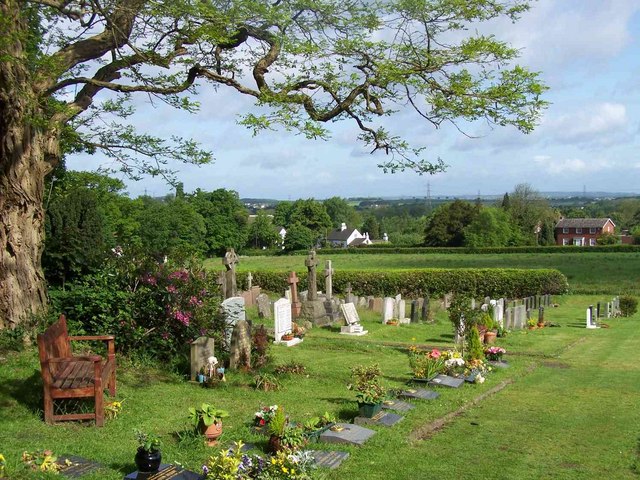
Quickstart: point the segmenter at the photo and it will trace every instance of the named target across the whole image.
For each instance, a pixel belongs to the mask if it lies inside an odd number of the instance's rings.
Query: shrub
[[[631,296],[626,295],[619,298],[619,304],[622,317],[628,317],[633,315],[637,312],[638,300]]]
[[[475,324],[470,331],[468,353],[468,360],[480,360],[484,359],[484,351],[482,343],[480,339],[479,332]]]
[[[303,364],[291,361],[293,362],[286,364],[279,365],[275,367],[275,373],[279,375],[283,374],[287,374],[302,375],[306,374],[306,368]]]

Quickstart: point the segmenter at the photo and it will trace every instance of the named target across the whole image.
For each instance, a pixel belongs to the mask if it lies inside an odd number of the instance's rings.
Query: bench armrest
[[[69,336],[69,340],[76,341],[112,341],[116,338],[112,335],[100,335],[98,336]]]

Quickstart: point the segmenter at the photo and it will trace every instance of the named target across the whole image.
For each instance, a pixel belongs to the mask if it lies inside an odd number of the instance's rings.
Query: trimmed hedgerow
[[[503,296],[515,298],[539,294],[562,294],[567,292],[568,288],[567,278],[559,271],[552,269],[495,269],[425,269],[382,272],[362,271],[336,271],[333,277],[333,287],[335,292],[344,293],[349,282],[355,295],[393,296],[399,293],[408,297],[420,297],[426,295],[442,295],[449,292],[462,293],[477,296]],[[287,288],[287,273],[258,271],[253,273],[253,282],[268,291],[281,292]],[[306,272],[296,272],[299,279],[298,290],[307,289]],[[239,274],[239,282],[244,283],[245,274]]]
[[[602,245],[586,247],[572,246],[536,246],[490,247],[475,248],[467,247],[403,247],[391,245],[382,245],[344,248],[325,248],[318,252],[324,254],[328,252],[332,255],[339,254],[357,255],[376,254],[391,254],[395,253],[402,254],[490,254],[529,253],[615,253],[624,252],[631,253],[640,252],[640,245]],[[308,250],[303,251],[287,252],[291,255],[308,255]]]
[[[619,305],[622,317],[626,317],[633,316],[637,311],[638,301],[635,297],[627,295],[619,297]]]

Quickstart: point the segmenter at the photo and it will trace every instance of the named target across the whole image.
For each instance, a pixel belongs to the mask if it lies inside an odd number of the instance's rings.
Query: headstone
[[[226,278],[224,270],[217,273],[216,282],[218,286],[219,286],[221,295],[223,299],[227,298],[226,293]]]
[[[457,331],[455,332],[454,343],[462,345],[464,341],[466,325],[465,327],[465,319],[463,314],[461,314]]]
[[[435,399],[439,397],[439,393],[431,390],[421,389],[408,389],[401,391],[398,395],[398,397],[406,399],[427,400],[431,400]]]
[[[418,321],[418,301],[414,299],[411,303],[410,319],[411,323],[417,323]]]
[[[394,411],[405,412],[415,409],[415,405],[405,402],[401,400],[393,399],[395,400],[388,400],[383,403],[383,409],[394,410]]]
[[[595,317],[595,313],[593,305],[591,305],[586,311],[586,328],[589,329],[594,329],[599,328]]]
[[[78,456],[70,455],[62,455],[57,458],[56,462],[60,467],[59,472],[63,477],[72,478],[79,478],[92,473],[101,468],[102,468],[102,465],[96,462]]]
[[[338,423],[320,435],[320,441],[328,443],[341,443],[361,446],[372,436],[376,433],[374,430],[369,429],[353,424]]]
[[[259,318],[263,319],[264,318],[271,318],[271,303],[268,295],[264,294],[260,294],[257,298],[258,314]]]
[[[369,299],[368,301],[367,297],[359,297],[357,306],[360,308],[368,308],[369,306]]]
[[[239,320],[246,320],[244,300],[242,297],[231,297],[224,300],[221,305],[222,314],[225,320],[225,337],[227,344],[227,349],[229,345],[233,328]]]
[[[229,298],[233,297],[237,295],[236,276],[236,265],[239,261],[238,257],[235,252],[233,248],[229,248],[226,253],[222,261],[222,262],[226,269],[225,276],[225,281],[226,287],[225,294],[225,298]]]
[[[513,315],[514,317],[514,311],[513,307],[507,307],[505,311],[505,316],[504,327],[505,329],[510,330],[514,328]]]
[[[394,299],[394,303],[393,318],[400,320],[402,318],[404,318],[404,314],[401,318],[399,310],[401,302],[402,302],[402,298],[400,294],[397,294]]]
[[[422,322],[427,322],[429,318],[429,316],[430,300],[428,295],[427,294],[424,298],[422,305],[421,312],[421,318]]]
[[[301,303],[298,297],[297,284],[299,281],[295,271],[291,271],[288,277],[289,289],[290,287],[291,295],[290,302],[291,300],[292,317],[297,319],[300,315],[301,311]]]
[[[498,299],[494,307],[494,320],[499,326],[504,328],[504,307],[505,305],[504,298],[499,298],[501,299]]]
[[[354,295],[352,293],[352,288],[350,283],[347,283],[347,286],[345,290],[345,303],[352,303],[356,304],[356,299]]]
[[[453,297],[453,295],[452,293],[448,293],[444,295],[443,304],[444,308],[447,309],[449,308]]]
[[[245,303],[245,306],[253,306],[253,297],[250,291],[243,291],[238,294],[244,299]]]
[[[611,309],[611,307],[610,302],[606,302],[608,303],[605,303],[605,318],[611,318],[611,313],[610,315]]]
[[[601,316],[601,303],[599,302],[597,303],[596,312],[596,320],[600,318]]]
[[[340,306],[342,312],[346,322],[346,326],[341,327],[341,334],[359,336],[365,335],[368,331],[364,330],[360,324],[360,320],[356,309],[353,303],[345,303]]]
[[[252,283],[253,277],[251,272],[248,272],[247,277],[247,290],[250,291],[251,291],[252,287]]]
[[[340,466],[341,463],[349,457],[349,453],[344,451],[327,451],[311,450],[310,452],[314,460],[316,466],[322,468],[327,468],[331,470],[335,469]]]
[[[250,290],[252,298],[252,305],[256,305],[257,299],[257,298],[261,293],[261,287],[257,286],[253,286],[248,290]]]
[[[308,256],[305,261],[305,265],[308,270],[307,284],[308,282],[308,300],[317,300],[317,287],[316,268],[319,263],[317,259],[315,250],[310,250]]]
[[[395,413],[384,411],[381,411],[372,418],[356,416],[353,421],[355,425],[374,425],[390,427],[401,421],[404,417]]]
[[[544,323],[544,308],[541,304],[538,308],[538,323]]]
[[[370,303],[371,307],[369,308],[376,313],[382,314],[383,313],[384,305],[384,301],[383,299],[379,297],[375,297]]]
[[[431,386],[442,386],[452,388],[458,388],[464,383],[464,379],[460,378],[453,377],[446,375],[440,374],[427,383]]]
[[[236,323],[233,329],[230,348],[229,367],[232,370],[240,368],[245,368],[249,369],[251,366],[251,325],[245,320],[241,320]]]
[[[393,298],[389,297],[385,297],[384,302],[382,314],[382,323],[385,324],[393,318],[394,311],[394,307],[395,303]]]
[[[333,273],[332,264],[331,260],[326,260],[324,273],[325,277],[325,287],[326,293],[324,302],[326,314],[330,322],[334,322],[338,318],[339,314],[336,305],[333,301],[333,290],[332,277]]]
[[[186,470],[179,466],[174,464],[161,464],[158,472],[149,474],[147,473],[134,472],[124,477],[124,480],[203,480],[203,475],[187,470]]]
[[[522,329],[526,327],[527,311],[525,305],[519,305],[514,308],[514,320],[513,318],[514,325],[514,329]]]
[[[215,342],[213,338],[202,336],[192,342],[190,348],[190,377],[191,381],[195,381],[197,376],[200,371],[207,363],[207,359],[212,356],[214,356],[214,350]]]
[[[488,296],[487,295],[484,299],[484,304],[488,304],[487,305],[491,304],[491,298]]]
[[[292,332],[292,325],[291,304],[287,299],[281,298],[274,303],[274,312],[275,328],[274,333],[275,339],[274,343],[279,344],[285,344],[288,346],[293,346],[302,341],[302,339],[295,337],[291,340],[282,340],[282,336]]]

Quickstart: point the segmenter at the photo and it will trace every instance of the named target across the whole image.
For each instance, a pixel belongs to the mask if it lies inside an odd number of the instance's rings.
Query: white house
[[[333,246],[341,247],[345,248],[351,246],[369,245],[372,243],[369,237],[368,233],[362,234],[355,228],[348,228],[346,224],[342,223],[340,228],[330,232],[327,237],[327,243]]]

